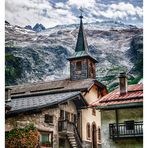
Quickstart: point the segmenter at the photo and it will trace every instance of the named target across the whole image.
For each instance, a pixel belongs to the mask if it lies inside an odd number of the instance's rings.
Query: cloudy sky
[[[78,17],[80,14],[79,8],[82,7],[84,12],[84,16],[85,18],[84,22],[89,22],[89,23],[97,21],[109,20],[120,21],[126,23],[143,26],[142,25],[143,21],[143,1],[141,0],[5,0],[5,19],[9,22],[14,25],[19,25],[21,26],[30,25],[34,26],[37,23],[41,23],[47,28],[52,27],[58,25],[79,23],[79,21]]]

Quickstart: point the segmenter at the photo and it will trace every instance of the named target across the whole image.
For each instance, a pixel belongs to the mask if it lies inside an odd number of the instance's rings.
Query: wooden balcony
[[[65,134],[69,133],[73,133],[74,131],[74,127],[72,123],[67,120],[62,120],[58,122],[58,129],[59,133]]]
[[[117,140],[117,139],[130,138],[142,138],[143,136],[143,121],[139,122],[129,121],[125,121],[124,123],[120,123],[116,124],[117,123],[111,124],[109,124],[109,129],[110,139]]]

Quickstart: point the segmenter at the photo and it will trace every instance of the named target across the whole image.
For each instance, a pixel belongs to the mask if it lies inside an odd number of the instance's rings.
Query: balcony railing
[[[66,133],[73,133],[74,131],[74,126],[71,124],[70,123],[68,120],[61,120],[63,121],[59,121],[58,126],[58,128],[59,132]]]
[[[138,138],[143,137],[143,121],[139,122],[131,122],[129,121],[128,123],[128,121],[124,123],[117,123],[119,124],[113,123],[115,124],[109,124],[109,127],[110,139],[114,139],[112,140],[123,138],[135,138],[133,137]]]

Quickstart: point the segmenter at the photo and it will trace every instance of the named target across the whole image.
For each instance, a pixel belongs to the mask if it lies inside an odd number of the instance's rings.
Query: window
[[[52,144],[53,136],[53,132],[40,132],[40,141],[41,145],[47,144],[51,146]]]
[[[92,110],[92,115],[96,116],[96,109],[94,107]]]
[[[43,122],[48,123],[53,123],[53,116],[48,114],[45,114],[45,121]]]
[[[77,71],[81,71],[82,67],[82,65],[81,61],[77,61],[79,62],[76,62],[76,69]]]
[[[77,121],[77,117],[75,113],[74,115],[74,123],[78,122]]]
[[[71,113],[71,122],[74,122],[74,115],[75,114]]]
[[[64,120],[64,110],[60,110],[60,120]]]
[[[99,126],[98,129],[98,141],[101,142],[101,130]]]
[[[126,129],[127,130],[134,130],[134,120],[129,120],[131,121],[125,121]]]
[[[65,111],[65,119],[70,121],[70,113]]]
[[[87,139],[90,139],[90,124],[88,122],[86,126],[87,135]]]
[[[71,114],[71,122],[76,123],[76,115],[72,113]]]

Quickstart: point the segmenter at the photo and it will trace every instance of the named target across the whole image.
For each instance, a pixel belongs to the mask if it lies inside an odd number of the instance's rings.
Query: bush
[[[35,148],[39,143],[39,133],[36,128],[32,125],[28,125],[30,126],[26,126],[25,128],[20,128],[14,129],[10,131],[5,134],[5,144],[7,148]]]

